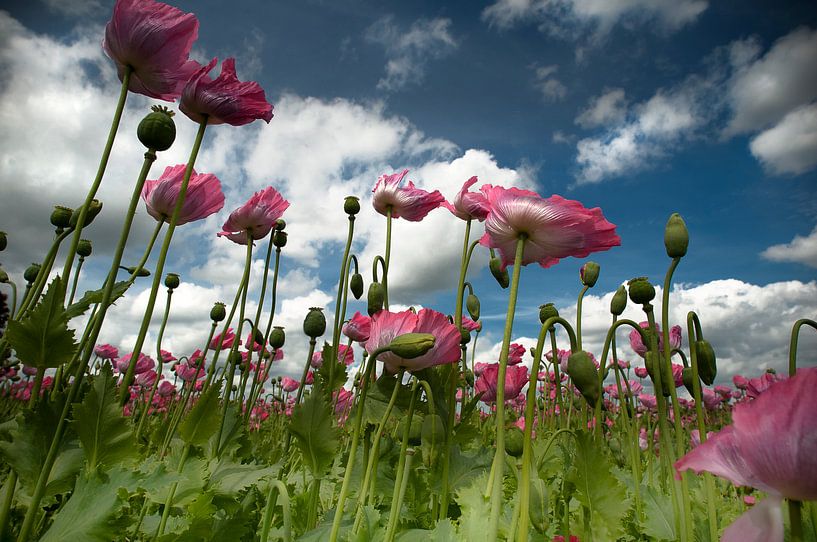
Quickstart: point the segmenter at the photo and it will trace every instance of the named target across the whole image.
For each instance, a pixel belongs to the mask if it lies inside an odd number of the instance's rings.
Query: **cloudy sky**
[[[383,251],[384,219],[370,208],[370,190],[379,175],[409,168],[414,183],[452,198],[464,181],[475,174],[482,182],[523,187],[600,207],[621,236],[622,246],[590,257],[601,265],[601,278],[584,303],[584,346],[598,354],[609,322],[609,298],[620,283],[643,274],[660,284],[668,263],[662,241],[664,222],[675,210],[684,216],[691,234],[690,252],[678,269],[671,299],[671,323],[682,323],[689,309],[697,311],[720,360],[719,380],[785,366],[790,326],[798,317],[817,318],[817,22],[814,1],[602,0],[491,0],[469,2],[340,0],[218,2],[181,0],[174,5],[198,15],[201,30],[192,55],[199,61],[234,56],[240,79],[259,81],[276,110],[272,123],[209,129],[196,168],[221,178],[228,202],[220,214],[178,229],[167,269],[182,275],[163,347],[179,356],[203,346],[212,302],[233,300],[243,264],[243,248],[215,236],[227,214],[259,189],[272,185],[291,202],[276,322],[287,327],[286,357],[278,373],[296,374],[307,351],[300,325],[309,306],[325,307],[331,319],[341,246],[347,232],[342,197],[355,194],[363,199],[354,246],[368,283],[372,258]],[[54,204],[77,206],[90,185],[109,125],[119,82],[99,43],[113,3],[102,0],[3,1],[0,24],[0,229],[9,232],[9,245],[0,260],[20,285],[24,267],[40,259],[52,240],[47,218]],[[390,287],[393,305],[430,307],[451,314],[464,224],[442,209],[420,223],[396,223]],[[106,210],[87,231],[95,249],[83,272],[80,291],[97,287],[109,262],[143,151],[135,136],[135,126],[153,102],[131,94],[100,195]],[[523,270],[514,338],[529,345],[538,332],[537,307],[554,301],[564,315],[574,319],[580,260],[568,258],[546,271],[532,264]],[[508,296],[487,273],[485,252],[477,250],[470,277],[482,302],[484,329],[478,343],[478,361],[496,361]],[[147,297],[146,284],[137,284],[110,314],[101,338],[127,351],[133,344]],[[149,178],[157,178],[165,166],[186,162],[196,126],[179,114],[177,143],[159,157]],[[136,263],[154,223],[141,206],[126,258]],[[806,328],[801,345],[801,363],[817,365],[817,335]],[[266,245],[262,242],[253,265],[252,286],[257,293]],[[620,341],[620,356],[633,360],[634,354]],[[644,319],[632,306],[624,316]]]

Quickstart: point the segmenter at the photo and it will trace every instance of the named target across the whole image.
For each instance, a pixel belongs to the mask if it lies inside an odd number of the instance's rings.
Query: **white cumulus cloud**
[[[813,267],[817,268],[817,228],[816,226],[808,236],[796,236],[788,243],[773,245],[764,250],[761,255],[768,260],[784,262],[796,262]]]

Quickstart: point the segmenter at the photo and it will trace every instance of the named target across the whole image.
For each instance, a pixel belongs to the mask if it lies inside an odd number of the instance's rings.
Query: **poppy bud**
[[[285,335],[284,328],[280,326],[275,326],[270,333],[269,338],[269,346],[274,349],[280,349],[285,343]]]
[[[357,215],[360,210],[359,198],[352,196],[346,196],[344,203],[344,212],[351,216]]]
[[[364,284],[362,275],[360,273],[356,273],[351,276],[349,286],[352,293],[355,299],[360,299],[362,296],[364,288]]]
[[[638,277],[628,281],[630,299],[635,303],[642,304],[647,304],[654,299],[656,294],[655,289],[646,277]]]
[[[611,300],[610,309],[611,314],[619,316],[623,313],[626,307],[627,303],[627,290],[622,284],[616,291],[614,295]]]
[[[7,246],[7,236],[6,232],[2,231],[0,231],[0,251],[4,251]]]
[[[226,317],[226,305],[220,302],[216,302],[210,312],[210,319],[215,322],[223,321]]]
[[[690,394],[694,397],[694,383],[693,372],[692,368],[688,367],[684,367],[682,371],[682,376],[683,384]]]
[[[264,338],[263,334],[259,329],[254,327],[252,331],[253,341],[255,344],[259,345],[263,345],[264,343]]]
[[[510,281],[509,275],[507,271],[502,269],[501,259],[495,257],[490,259],[489,264],[489,268],[491,273],[494,277],[498,283],[503,289],[508,288]]]
[[[433,334],[426,333],[407,333],[397,337],[391,341],[388,347],[391,352],[397,356],[406,359],[412,359],[426,354],[434,345],[436,340]]]
[[[276,220],[275,228],[277,231],[281,231],[285,229],[286,225],[286,221],[280,218]]]
[[[32,283],[36,280],[40,270],[41,264],[33,263],[28,267],[27,267],[23,274],[24,278],[28,283]]]
[[[287,245],[287,240],[288,234],[281,230],[276,229],[273,234],[273,244],[278,248],[282,248]]]
[[[568,359],[568,366],[567,371],[576,387],[591,407],[595,407],[601,393],[599,378],[598,372],[587,351],[579,351],[571,354]]]
[[[468,386],[473,387],[474,385],[475,378],[474,373],[470,369],[466,369],[464,373],[464,377],[466,382]]]
[[[371,316],[383,309],[383,306],[385,295],[384,289],[381,283],[377,282],[371,282],[368,292],[368,314]]]
[[[90,225],[98,214],[102,211],[103,203],[95,199],[91,199],[85,219],[84,226]],[[76,227],[77,223],[82,207],[81,207],[73,211],[69,223],[70,227]]]
[[[231,364],[240,365],[243,359],[243,358],[240,352],[236,351],[231,351],[228,357],[228,363]]]
[[[480,302],[478,297],[473,294],[469,294],[466,299],[466,307],[468,312],[471,319],[475,321],[479,320],[480,314]]]
[[[663,363],[660,355],[652,351],[648,351],[645,355],[645,366],[652,381],[655,382],[656,376],[655,370],[657,365],[661,371],[661,380],[662,394],[666,397],[670,395],[670,386],[674,386],[674,378],[672,374],[671,369],[666,363]]]
[[[138,125],[137,130],[137,137],[142,144],[149,149],[155,151],[164,151],[171,147],[176,138],[176,128],[173,120],[174,112],[163,106],[159,105],[155,105],[151,107],[152,112],[147,114]]]
[[[9,281],[9,277],[7,273],[4,269],[0,267],[0,283],[8,283]]]
[[[57,205],[52,212],[50,219],[51,224],[57,228],[63,229],[69,226],[74,209]]]
[[[543,325],[550,317],[558,317],[559,315],[558,311],[553,303],[547,303],[539,306],[539,320]]]
[[[702,339],[695,342],[695,349],[699,376],[704,383],[711,386],[717,374],[716,358],[714,350],[708,341]]]
[[[588,260],[580,269],[580,279],[583,285],[589,287],[593,287],[597,281],[600,270],[599,264]]]
[[[136,277],[147,277],[151,275],[150,271],[146,269],[141,267],[137,269],[135,266],[128,267],[124,266],[120,266],[120,268],[126,271],[132,275],[136,274]]]
[[[303,325],[303,330],[306,335],[313,339],[324,334],[326,327],[326,319],[323,313],[323,308],[311,307],[305,318]]]
[[[686,254],[689,241],[689,234],[683,218],[677,213],[673,213],[670,217],[666,225],[664,235],[664,242],[667,254],[671,258],[681,258]]]
[[[471,339],[470,331],[464,328],[463,327],[460,331],[461,335],[461,339],[460,343],[461,345],[465,345],[469,343]]]
[[[180,281],[180,275],[173,273],[168,273],[165,278],[164,285],[169,289],[174,289],[179,287]]]
[[[80,240],[77,246],[76,252],[80,257],[85,258],[89,257],[92,253],[92,244],[90,240],[86,239],[80,239]]]
[[[513,457],[521,457],[523,450],[524,434],[518,427],[514,426],[508,428],[505,435],[505,448],[507,453]]]

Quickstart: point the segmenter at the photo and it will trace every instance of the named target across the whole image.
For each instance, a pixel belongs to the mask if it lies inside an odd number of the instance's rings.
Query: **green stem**
[[[348,218],[348,227],[347,240],[345,245],[339,273],[338,289],[335,306],[330,360],[324,360],[324,362],[329,362],[329,380],[332,386],[334,386],[334,371],[338,357],[340,336],[343,319],[340,308],[344,295],[349,268],[348,269],[350,251],[354,233],[355,216],[349,213]]]
[[[418,380],[415,378],[412,388],[411,398],[407,415],[404,421],[405,425],[402,438],[401,449],[396,470],[396,476],[385,540],[388,542],[392,542],[394,536],[400,509],[402,508],[401,492],[404,492],[410,470],[406,467],[410,460],[407,456],[408,448],[408,442],[410,437],[412,420],[416,402],[418,387]]]
[[[296,396],[295,405],[299,404],[303,396],[304,389],[306,384],[306,380],[309,370],[311,366],[311,360],[314,353],[315,348],[316,344],[316,337],[311,337],[309,342],[309,346],[308,353],[299,386]]]
[[[157,374],[152,386],[143,412],[135,435],[136,442],[139,442],[140,436],[148,417],[154,396],[161,378],[163,365],[164,361],[161,350],[162,341],[169,315],[173,291],[168,287],[166,304],[162,322],[159,330],[156,349],[157,353],[157,361],[158,365]]]
[[[791,334],[789,354],[789,364],[788,369],[789,373],[789,377],[793,377],[796,373],[796,362],[797,348],[800,328],[804,325],[808,325],[816,330],[817,330],[817,322],[810,319],[799,319],[793,326]]]
[[[154,540],[163,534],[169,516],[176,490],[178,486],[178,482],[174,482],[171,487],[165,502],[159,526],[153,538]],[[177,468],[178,473],[181,474],[189,454],[190,450],[190,444],[185,444]]]
[[[400,472],[400,477],[399,490],[396,494],[396,504],[393,500],[393,505],[388,524],[386,538],[386,542],[393,542],[397,525],[397,518],[402,505],[407,487],[409,476],[412,471],[412,462],[415,452],[413,448],[407,449],[402,453],[405,457],[401,457],[402,468]]]
[[[589,288],[589,286],[585,285],[580,292],[577,302],[576,328],[577,342],[577,346],[578,350],[582,350],[582,308],[583,298],[586,292]]]
[[[803,542],[802,505],[802,501],[787,498],[790,528],[790,542]]]
[[[387,206],[387,218],[386,237],[385,252],[383,264],[383,271],[382,284],[384,292],[384,309],[388,311],[389,309],[388,282],[388,276],[391,248],[392,220],[392,210],[391,206]]]
[[[269,533],[271,527],[273,512],[276,502],[273,498],[276,496],[276,489],[282,497],[283,520],[284,526],[283,538],[284,542],[288,542],[292,541],[291,524],[290,500],[286,485],[281,481],[273,478],[270,482],[270,489],[267,498],[267,504],[262,521],[262,525],[260,542],[269,542],[270,538]]]
[[[76,269],[74,274],[70,296],[67,305],[72,304],[74,299],[77,287],[80,274],[85,258],[81,256],[78,261]]]

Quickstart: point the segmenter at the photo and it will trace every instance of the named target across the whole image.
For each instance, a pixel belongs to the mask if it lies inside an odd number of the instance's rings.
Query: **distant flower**
[[[785,380],[788,376],[767,372],[759,377],[753,378],[748,380],[746,390],[747,397],[752,398],[756,398],[773,384],[778,381]]]
[[[176,224],[181,225],[194,221],[200,220],[220,210],[224,205],[225,199],[221,189],[221,182],[213,174],[196,174],[194,169],[190,178],[182,208]],[[174,166],[168,166],[158,180],[146,180],[140,197],[145,201],[148,214],[158,221],[169,222],[175,208],[186,168],[185,163]]]
[[[343,325],[342,330],[343,334],[353,341],[358,342],[366,342],[369,337],[371,329],[371,317],[363,315],[358,311],[352,317],[348,322]]]
[[[644,345],[641,335],[637,330],[633,329],[629,335],[630,346],[639,356],[644,357],[649,349],[648,345]],[[670,343],[670,350],[676,349],[680,347],[682,338],[682,330],[680,326],[676,325],[671,328],[669,333]],[[657,335],[658,347],[659,352],[662,353],[664,348],[663,341],[663,334],[662,329],[657,322],[654,329]],[[643,321],[638,325],[645,330],[649,330],[649,322]]]
[[[246,245],[248,232],[253,241],[264,238],[271,230],[290,204],[273,187],[269,187],[254,193],[246,203],[232,212],[222,227],[223,231],[216,235],[223,236],[238,244]]]
[[[496,402],[497,394],[499,364],[489,364],[483,371],[475,383],[474,390],[475,395],[482,393],[480,400],[485,403],[491,403]],[[506,400],[513,400],[519,395],[522,389],[528,382],[529,377],[528,368],[523,365],[515,365],[506,367],[506,376],[504,390],[504,396]]]
[[[442,202],[442,206],[446,208],[459,218],[464,220],[475,219],[479,221],[484,221],[490,210],[490,203],[485,195],[480,192],[469,192],[469,188],[478,182],[477,176],[474,176],[467,180],[454,198],[453,204],[446,201]]]
[[[783,541],[783,524],[780,506],[783,498],[805,501],[817,500],[817,426],[817,393],[817,368],[800,369],[793,378],[774,383],[754,400],[737,404],[732,412],[733,422],[675,463],[676,471],[692,470],[698,473],[706,471],[729,480],[735,485],[754,487],[767,493],[768,497],[745,513],[724,531],[722,540],[729,542],[754,540]]]
[[[722,385],[716,385],[713,390],[720,395],[726,400],[731,399],[732,390],[728,386]]]
[[[721,396],[710,389],[702,386],[701,389],[702,396],[702,400],[704,405],[707,410],[716,410],[723,400]]]
[[[638,399],[641,404],[646,408],[652,410],[657,407],[657,403],[656,399],[654,395],[644,394],[643,393],[638,395]]]
[[[209,348],[213,350],[223,350],[232,348],[233,344],[236,339],[236,336],[232,328],[228,328],[224,334],[222,339],[222,334],[219,334],[214,337],[213,338],[210,343]],[[238,344],[241,344],[240,339]]]
[[[342,345],[342,344],[338,346],[338,360],[345,365],[348,366],[352,365],[354,362],[354,349],[350,346]]]
[[[748,386],[748,379],[741,375],[735,375],[733,378],[733,382],[736,388],[742,390],[746,390]]]
[[[571,256],[581,258],[598,251],[604,251],[620,244],[620,238],[615,232],[615,225],[607,221],[599,208],[587,209],[579,202],[565,199],[557,195],[545,199],[530,191],[493,187],[487,192],[492,208],[485,221],[485,233],[480,240],[481,245],[499,250],[503,269],[514,262],[517,241],[523,234],[527,237],[522,258],[522,265],[538,262],[543,268],[555,265],[560,259]]]
[[[140,353],[139,357],[135,365],[134,374],[141,374],[155,368],[155,361],[147,355]],[[116,365],[117,370],[123,374],[127,372],[132,357],[132,353],[130,353],[117,360]]]
[[[142,373],[137,373],[134,381],[136,385],[146,388],[151,387],[158,376],[158,374],[153,368],[147,371]]]
[[[183,86],[199,67],[198,63],[188,58],[193,43],[197,38],[198,22],[195,16],[168,5],[150,0],[119,0],[115,4],[112,19],[106,24],[103,48],[108,56],[115,62],[120,80],[122,80],[127,65],[132,68],[128,90],[153,98],[169,101],[173,101],[180,96]]]
[[[314,371],[309,371],[306,376],[305,383],[305,385],[312,385],[314,382]]]
[[[525,347],[522,345],[517,343],[513,343],[509,345],[509,349],[507,365],[511,366],[513,365],[517,365],[522,362],[523,357],[526,351]]]
[[[390,208],[392,218],[402,218],[409,221],[421,221],[431,211],[442,205],[445,199],[439,191],[429,192],[416,188],[412,181],[408,181],[405,187],[399,186],[408,172],[407,168],[400,173],[389,175],[381,175],[375,185],[373,191],[372,203],[377,212],[385,216]]]
[[[401,358],[391,352],[382,353],[378,359],[384,363],[385,370],[389,373],[395,373],[401,368],[414,371],[437,365],[458,362],[461,356],[460,345],[461,335],[458,329],[442,313],[425,308],[416,313],[409,310],[395,313],[384,310],[380,311],[373,316],[370,336],[364,347],[369,354],[380,348],[388,345],[398,336],[409,333],[428,333],[435,336],[435,344],[431,349],[421,356],[411,359]]]
[[[273,116],[273,106],[267,102],[264,91],[257,82],[240,82],[236,76],[235,59],[229,57],[223,61],[220,75],[213,80],[208,74],[218,62],[215,57],[210,63],[199,68],[189,79],[183,89],[179,106],[181,111],[194,121],[200,124],[206,118],[208,124],[221,124],[225,123],[235,126],[245,125],[257,119],[262,119],[269,123]]]
[[[191,363],[180,363],[175,366],[175,371],[178,377],[184,381],[188,382],[202,378],[205,376],[204,366],[196,372],[198,361]]]
[[[110,344],[104,344],[98,345],[94,348],[94,353],[100,358],[109,360],[117,358],[119,355],[118,349]]]
[[[566,350],[558,349],[557,352],[557,359],[561,371],[566,372],[568,364],[568,359],[571,354],[571,350]],[[546,359],[552,362],[553,354],[553,350],[548,350],[545,354]]]
[[[310,363],[311,367],[317,369],[321,368],[323,364],[323,359],[322,352],[318,351],[313,353]]]
[[[299,382],[289,377],[286,376],[282,378],[281,387],[286,392],[291,392],[296,391],[299,387]]]
[[[648,372],[646,368],[647,367],[635,367],[634,370],[635,373],[638,378],[645,378],[648,376]]]

